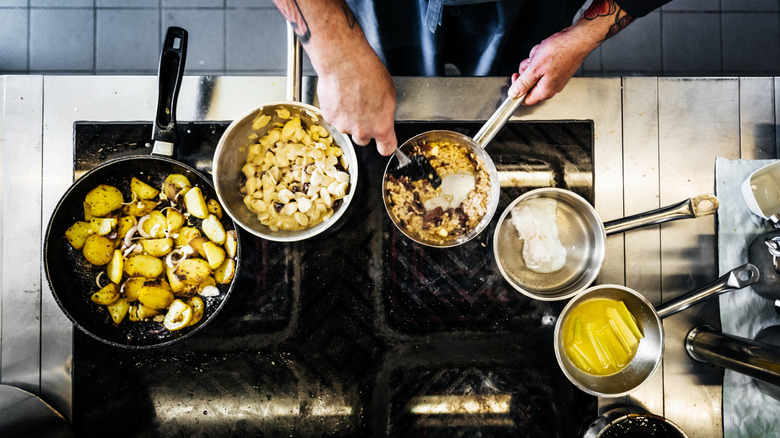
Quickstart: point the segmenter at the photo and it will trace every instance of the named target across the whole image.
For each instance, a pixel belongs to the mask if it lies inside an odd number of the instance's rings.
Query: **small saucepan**
[[[679,312],[712,296],[729,291],[743,288],[756,282],[760,276],[756,267],[750,264],[745,264],[731,271],[714,281],[702,287],[671,301],[655,307],[641,294],[624,286],[607,284],[595,286],[584,291],[572,299],[564,308],[558,318],[554,332],[554,347],[557,361],[562,371],[573,384],[587,393],[601,397],[620,397],[636,390],[645,384],[652,376],[660,365],[664,347],[664,331],[661,319]],[[590,374],[578,368],[565,351],[563,332],[567,319],[574,309],[586,301],[600,298],[605,298],[623,302],[636,321],[643,335],[640,340],[636,354],[627,366],[614,374],[604,375]]]
[[[186,57],[187,33],[183,28],[171,27],[167,33],[160,60],[158,105],[152,135],[154,147],[151,155],[138,155],[116,158],[105,162],[84,174],[67,190],[58,203],[50,219],[45,235],[44,252],[45,273],[55,299],[61,309],[76,327],[95,339],[113,346],[132,349],[142,349],[165,346],[188,338],[204,328],[224,306],[233,288],[236,276],[240,269],[240,235],[236,232],[237,246],[233,278],[229,283],[216,285],[219,293],[214,296],[202,297],[204,304],[203,315],[200,321],[176,331],[167,330],[162,322],[152,321],[132,322],[127,315],[119,324],[114,323],[105,306],[92,302],[91,295],[98,290],[97,279],[108,282],[104,275],[107,267],[91,265],[65,238],[65,232],[77,221],[85,221],[84,201],[86,194],[101,184],[112,185],[121,191],[125,200],[131,200],[131,178],[136,177],[154,187],[160,187],[169,174],[183,174],[194,187],[199,187],[206,199],[217,199],[211,180],[193,168],[171,158],[174,154],[177,140],[175,109]],[[235,230],[235,224],[225,214],[220,221],[225,231]],[[200,226],[200,219],[189,217],[187,225]]]
[[[443,182],[436,192],[429,182],[421,180],[416,182],[406,177],[396,177],[395,172],[399,160],[394,156],[388,161],[383,178],[383,197],[385,208],[396,227],[410,239],[423,245],[442,248],[460,245],[479,235],[489,224],[498,206],[500,193],[498,174],[494,163],[484,149],[521,105],[525,99],[525,95],[516,99],[507,98],[473,138],[457,132],[444,130],[427,131],[406,141],[398,148],[408,156],[426,155],[434,167],[449,168],[439,172]],[[450,152],[461,148],[465,149],[465,155],[470,164],[461,169],[448,169],[453,166]],[[425,196],[426,201],[422,202],[420,198],[423,193],[434,194],[438,196]]]
[[[319,235],[336,223],[344,214],[355,195],[358,179],[358,165],[356,152],[349,138],[324,120],[318,108],[301,102],[301,45],[288,22],[288,75],[287,101],[270,102],[251,110],[231,123],[220,138],[214,155],[212,169],[217,195],[226,212],[245,230],[264,239],[282,242],[292,242],[304,240]],[[247,184],[242,184],[247,178],[242,170],[247,163],[248,151],[255,139],[264,137],[271,129],[282,125],[290,119],[298,117],[303,126],[317,125],[327,130],[333,145],[338,146],[342,152],[336,170],[346,172],[349,176],[349,184],[343,197],[333,202],[332,215],[316,225],[273,229],[270,223],[262,223],[258,217],[261,213],[248,207],[244,199],[249,196],[243,192]],[[313,183],[313,175],[304,175],[305,171],[292,170],[290,174],[300,174],[295,183],[289,184],[296,197],[307,191],[306,187]],[[262,128],[254,122],[261,116],[271,118]],[[280,192],[275,203],[268,208],[281,208],[283,204],[279,200]],[[285,201],[284,205],[295,203],[302,204],[299,198]],[[261,180],[262,175],[259,170],[252,179]],[[303,215],[305,211],[301,208],[293,214]],[[279,113],[285,113],[285,118],[280,117]],[[258,190],[256,194],[262,194],[262,190]],[[309,167],[320,165],[316,163]]]
[[[713,195],[702,195],[662,208],[604,223],[589,202],[572,191],[556,188],[542,188],[527,192],[510,203],[499,218],[493,241],[494,257],[501,273],[513,288],[531,298],[544,301],[567,300],[591,285],[600,272],[605,256],[606,236],[650,225],[681,219],[698,217],[714,213],[718,207],[718,200]],[[513,213],[524,208],[528,216],[526,220],[536,223],[543,228],[554,222],[557,229],[553,232],[538,232],[548,238],[557,232],[557,240],[565,250],[565,261],[556,269],[531,269],[526,261],[531,247],[520,236]],[[553,201],[552,212],[545,210],[544,204]],[[536,253],[537,257],[548,258],[547,254]],[[546,211],[549,217],[538,216]]]

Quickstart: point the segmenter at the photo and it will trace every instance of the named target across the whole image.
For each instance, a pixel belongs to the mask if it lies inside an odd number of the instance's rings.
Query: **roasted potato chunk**
[[[212,271],[207,261],[199,258],[194,258],[192,259],[187,259],[179,263],[174,272],[174,273],[183,283],[188,284],[195,285],[203,283],[211,275]]]
[[[202,235],[200,231],[196,228],[192,227],[183,227],[174,237],[175,243],[177,247],[185,246],[189,244],[190,241]]]
[[[175,299],[171,304],[164,318],[163,325],[169,330],[174,331],[182,329],[190,325],[192,318],[193,310],[189,305],[178,299]]]
[[[142,217],[148,214],[154,210],[157,205],[157,202],[150,200],[140,200],[124,206],[122,209],[122,213],[129,216]]]
[[[129,310],[130,306],[126,299],[122,298],[118,298],[114,303],[107,305],[107,308],[111,317],[115,324],[120,324],[127,314]]]
[[[110,262],[113,256],[114,246],[113,242],[105,236],[95,235],[89,235],[85,241],[82,249],[82,253],[87,261],[96,266],[103,266]]]
[[[101,305],[107,305],[112,304],[119,299],[119,293],[117,287],[117,285],[113,283],[109,283],[109,284],[103,287],[99,290],[91,295],[91,300],[95,303]]]
[[[207,202],[207,208],[210,213],[218,217],[216,218],[222,219],[223,213],[222,208],[218,201],[214,199],[209,199]]]
[[[135,177],[131,178],[131,191],[135,194],[138,199],[145,200],[149,200],[153,199],[157,197],[160,191],[146,183]]]
[[[221,266],[214,270],[214,278],[217,283],[222,284],[228,284],[232,279],[235,273],[235,261],[232,259],[225,259]]]
[[[219,245],[224,244],[226,239],[226,234],[224,228],[218,218],[214,214],[209,214],[206,219],[202,222],[201,226],[204,234],[212,241]]]
[[[160,210],[155,210],[150,212],[146,218],[142,219],[141,228],[146,234],[151,236],[151,238],[158,239],[166,237],[165,232],[167,225],[167,218]]]
[[[163,280],[149,280],[151,281],[146,281],[140,289],[138,295],[138,301],[145,306],[154,309],[163,309],[168,308],[175,298],[168,283]]]
[[[186,222],[186,217],[178,211],[172,208],[167,210],[166,215],[167,228],[171,233],[175,233],[179,231],[183,227]]]
[[[121,250],[115,249],[111,260],[107,265],[107,273],[108,277],[114,284],[118,284],[121,282],[123,271],[124,260]]]
[[[139,277],[156,278],[163,272],[164,266],[163,262],[160,259],[150,255],[142,254],[129,256],[125,261],[124,266],[124,273],[131,277]]]
[[[90,221],[91,230],[93,234],[102,235],[104,236],[110,234],[116,227],[118,222],[116,218],[92,218]]]
[[[144,251],[149,255],[156,257],[163,257],[170,253],[173,248],[173,240],[170,238],[161,238],[157,239],[147,239],[140,241]]]
[[[166,178],[163,184],[164,191],[168,199],[172,201],[176,200],[180,193],[188,191],[192,186],[190,181],[186,176],[179,174],[169,174]]]
[[[74,249],[79,250],[83,248],[85,242],[91,233],[91,227],[90,222],[82,221],[77,221],[66,230],[65,237]]]
[[[191,318],[190,325],[194,325],[198,323],[202,319],[205,310],[205,306],[203,301],[200,297],[194,296],[185,301],[192,309],[193,313]]]
[[[231,258],[235,258],[237,254],[237,235],[235,230],[231,230],[226,232],[226,240],[224,245],[227,257]]]
[[[211,241],[209,241],[203,244],[203,249],[205,253],[207,262],[212,270],[216,269],[221,266],[224,261],[226,257],[226,254],[222,247]]]
[[[192,187],[184,196],[184,201],[187,212],[196,217],[202,219],[206,219],[209,214],[205,199],[201,190],[199,187]]]
[[[132,277],[125,281],[122,287],[122,291],[124,296],[128,302],[132,302],[136,301],[141,288],[145,282],[150,281],[150,279],[142,277]]]
[[[108,216],[113,212],[121,208],[124,201],[121,191],[112,185],[102,184],[89,191],[85,198],[85,202],[89,207],[90,213],[96,217],[103,217]]]

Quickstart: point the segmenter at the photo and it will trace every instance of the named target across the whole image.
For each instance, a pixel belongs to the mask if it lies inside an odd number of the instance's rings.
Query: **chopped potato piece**
[[[124,296],[129,302],[133,302],[137,300],[139,292],[144,283],[150,279],[142,277],[132,277],[125,281],[122,287],[122,291]]]
[[[174,331],[182,329],[186,327],[190,324],[192,318],[193,310],[189,305],[178,299],[175,299],[171,304],[165,316],[163,324],[168,330]]]
[[[128,257],[125,261],[124,266],[124,270],[127,275],[131,277],[141,276],[140,277],[154,278],[158,277],[163,271],[164,266],[162,260],[150,255],[139,254]]]
[[[168,283],[163,280],[150,280],[145,282],[139,291],[138,300],[143,305],[153,309],[165,309],[173,302],[174,296]]]
[[[120,190],[113,186],[105,184],[100,184],[85,195],[85,202],[89,207],[90,213],[96,217],[103,217],[108,216],[113,212],[121,208],[124,201],[123,196]]]
[[[105,236],[95,235],[89,235],[85,241],[82,250],[82,252],[86,260],[92,264],[98,266],[103,266],[110,262],[113,256],[114,248],[113,242]]]
[[[116,227],[118,222],[117,218],[92,218],[90,221],[90,225],[92,233],[103,236],[110,234]]]
[[[187,259],[179,263],[174,272],[174,273],[184,284],[202,284],[211,275],[212,271],[207,261],[199,258],[193,258],[191,259]]]
[[[226,254],[222,247],[211,241],[209,241],[203,244],[203,249],[205,253],[207,262],[212,270],[216,269],[221,266],[226,257]]]
[[[174,237],[175,243],[177,247],[185,246],[189,244],[190,241],[202,235],[200,231],[196,228],[192,227],[183,227]]]
[[[145,200],[149,200],[153,199],[157,197],[160,191],[146,183],[135,177],[132,177],[131,182],[131,191],[136,195],[138,199]]]
[[[144,232],[153,238],[158,239],[166,237],[165,232],[167,225],[167,220],[165,215],[158,210],[155,210],[150,212],[146,218],[142,219],[141,226]]]
[[[235,258],[237,254],[237,234],[235,230],[231,230],[226,232],[226,240],[224,245],[227,257],[231,258]]]
[[[192,187],[191,183],[186,176],[179,174],[169,174],[166,178],[163,184],[164,191],[168,199],[172,201],[176,200],[180,192],[186,192]]]
[[[114,284],[118,284],[121,282],[123,271],[123,267],[124,259],[122,253],[119,249],[115,249],[112,258],[109,262],[107,266],[107,273],[108,277]]]
[[[91,300],[95,303],[101,305],[108,305],[113,303],[119,299],[119,295],[117,285],[113,283],[110,283],[91,295]]]
[[[183,227],[186,222],[184,215],[178,211],[172,208],[168,208],[166,214],[167,228],[171,233],[175,233],[179,231]]]
[[[226,236],[224,228],[218,218],[214,214],[209,214],[207,218],[203,221],[201,226],[204,234],[212,241],[219,245],[225,244]]]
[[[196,217],[202,219],[208,218],[209,213],[205,199],[201,190],[199,187],[192,187],[184,196],[184,201],[187,212]]]
[[[154,210],[157,206],[157,202],[149,200],[139,200],[126,205],[122,209],[122,213],[129,216],[142,217],[148,214]]]
[[[81,250],[85,242],[91,233],[91,227],[90,222],[82,221],[77,221],[66,230],[65,235],[66,238],[73,248],[77,250]]]
[[[232,259],[225,259],[221,266],[214,270],[214,277],[216,282],[220,284],[225,284],[230,283],[234,275],[235,271],[235,261]]]
[[[207,203],[207,208],[210,213],[218,217],[216,218],[222,219],[223,212],[221,207],[218,201],[214,199],[209,199]]]
[[[156,257],[163,257],[172,251],[173,247],[173,239],[169,238],[160,238],[156,239],[147,239],[140,241],[144,251],[149,255]]]
[[[127,314],[130,306],[126,299],[120,298],[112,304],[107,305],[107,308],[111,317],[115,324],[120,324]]]
[[[204,314],[205,308],[204,302],[201,298],[197,296],[193,296],[184,302],[191,307],[193,311],[192,318],[189,325],[194,325],[198,323],[202,318]]]

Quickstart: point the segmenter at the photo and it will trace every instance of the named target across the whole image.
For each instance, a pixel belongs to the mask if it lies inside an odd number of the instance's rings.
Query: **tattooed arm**
[[[356,144],[364,146],[375,138],[378,151],[383,155],[390,155],[396,147],[397,141],[394,130],[395,88],[389,73],[367,41],[353,14],[343,0],[272,0],[287,20],[294,25],[297,34],[318,75],[318,98],[323,117],[338,130],[350,135]]]
[[[630,24],[633,18],[613,0],[593,0],[592,4],[575,24],[551,36],[532,48],[528,58],[520,63],[518,73],[513,74],[512,79],[513,83],[508,92],[509,96],[516,97],[528,92],[525,102],[526,105],[531,105],[550,98],[562,90],[592,50]]]

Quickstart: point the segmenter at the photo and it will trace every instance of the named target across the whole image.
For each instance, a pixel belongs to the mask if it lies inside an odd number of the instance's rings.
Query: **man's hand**
[[[389,74],[379,59],[373,52],[362,57],[354,57],[341,63],[341,69],[320,75],[317,90],[323,117],[338,130],[351,136],[355,144],[365,146],[375,138],[378,152],[385,156],[393,153],[397,145],[397,141],[394,129],[394,119],[396,100],[394,84]]]
[[[318,97],[323,116],[333,127],[346,134],[351,135],[354,143],[364,146],[375,138],[379,154],[389,155],[396,149],[397,141],[394,130],[395,88],[389,73],[369,44],[354,16],[343,0],[273,0],[280,12],[295,26],[296,32],[318,75]]]
[[[582,17],[572,26],[547,38],[532,48],[528,58],[521,62],[517,73],[512,74],[512,85],[508,91],[509,96],[515,98],[527,93],[524,105],[532,105],[552,97],[563,89],[591,51],[598,47],[601,43],[621,30],[631,22],[632,18],[612,0],[595,0]]]

